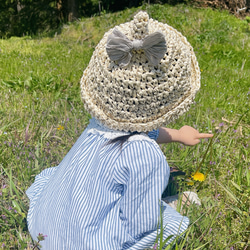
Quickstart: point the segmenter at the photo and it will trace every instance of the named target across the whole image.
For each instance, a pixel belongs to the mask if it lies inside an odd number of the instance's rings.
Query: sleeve
[[[26,193],[30,201],[32,201],[38,197],[41,192],[44,188],[48,181],[54,173],[58,167],[51,167],[42,171],[40,174],[36,175],[34,183],[27,189]]]
[[[165,158],[160,149],[154,143],[147,141],[133,141],[123,150],[122,155],[117,165],[118,169],[117,170],[120,174],[119,180],[122,180],[124,188],[124,193],[120,205],[120,218],[128,234],[136,240],[140,238],[144,235],[156,229],[159,222],[160,214],[160,202],[162,193],[167,185],[169,177],[169,167]]]
[[[159,129],[155,130],[148,132],[148,136],[152,139],[154,139],[156,141],[158,139],[159,135]]]

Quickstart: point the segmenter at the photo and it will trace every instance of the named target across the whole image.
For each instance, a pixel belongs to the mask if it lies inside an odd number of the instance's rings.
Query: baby
[[[200,72],[196,58],[191,46],[183,36],[172,27],[149,18],[147,12],[138,12],[132,21],[122,24],[107,32],[97,46],[81,80],[81,95],[86,109],[93,117],[83,133],[59,165],[42,171],[27,192],[30,202],[30,206],[27,220],[30,233],[34,240],[40,232],[48,236],[41,244],[45,250],[69,249],[74,250],[108,250],[153,248],[160,226],[160,219],[162,215],[163,239],[170,237],[166,244],[169,244],[187,229],[190,221],[160,199],[168,183],[170,171],[167,161],[158,144],[159,143],[179,142],[188,145],[195,145],[203,138],[208,138],[213,135],[200,133],[192,127],[185,126],[178,130],[167,128],[163,126],[173,121],[189,109],[200,86]]]

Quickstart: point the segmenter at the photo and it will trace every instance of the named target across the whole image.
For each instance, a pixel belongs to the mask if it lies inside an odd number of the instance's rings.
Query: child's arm
[[[186,125],[179,129],[179,130],[162,127],[159,128],[159,135],[156,141],[158,142],[156,143],[162,143],[179,142],[185,145],[189,145],[190,146],[198,144],[200,141],[200,139],[213,137],[213,134],[204,133],[200,133],[195,129],[189,126],[186,126]]]

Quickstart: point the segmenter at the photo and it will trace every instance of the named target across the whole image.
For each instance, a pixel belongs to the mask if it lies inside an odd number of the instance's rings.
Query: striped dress
[[[59,165],[45,170],[35,177],[35,181],[26,192],[30,200],[30,206],[27,218],[29,232],[35,241],[40,233],[48,236],[41,243],[42,249],[49,250],[65,249],[76,250],[107,250],[130,249],[145,249],[153,246],[157,236],[157,231],[161,212],[163,217],[164,238],[174,234],[168,243],[172,241],[174,237],[187,229],[189,220],[181,215],[161,200],[161,195],[168,183],[170,169],[161,150],[155,141],[158,131],[151,132],[147,135],[141,134],[130,137],[128,141],[123,144],[122,148],[117,143],[108,145],[109,140],[128,133],[111,130],[98,124],[95,119],[91,119],[90,123],[77,141]]]

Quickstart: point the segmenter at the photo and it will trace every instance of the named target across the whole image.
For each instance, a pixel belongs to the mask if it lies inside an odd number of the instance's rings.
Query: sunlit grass
[[[193,46],[201,69],[201,88],[190,111],[168,127],[179,128],[185,124],[196,127],[201,132],[211,132],[215,135],[211,144],[206,140],[194,147],[188,147],[175,143],[161,147],[170,165],[179,169],[186,175],[176,176],[170,182],[171,189],[165,192],[171,194],[188,190],[197,191],[202,202],[201,206],[191,206],[182,211],[191,219],[191,225],[186,234],[178,242],[175,249],[247,249],[249,242],[250,225],[249,212],[250,186],[249,135],[250,127],[249,114],[250,78],[249,47],[249,25],[246,21],[237,19],[226,12],[196,9],[182,5],[173,6],[163,5],[145,6],[141,7],[147,10],[151,17],[167,23],[182,32]],[[25,192],[34,180],[35,175],[44,169],[58,164],[63,158],[87,125],[90,117],[84,110],[80,97],[79,82],[83,70],[87,66],[95,46],[107,30],[116,25],[130,20],[137,9],[130,9],[120,12],[86,19],[64,27],[60,33],[50,33],[50,37],[41,36],[34,38],[26,37],[0,40],[0,87],[1,93],[0,112],[0,247],[7,249],[32,249],[33,244],[27,230],[26,221],[28,202]],[[205,175],[204,181],[194,181],[193,185],[188,185],[188,181],[197,170]]]

